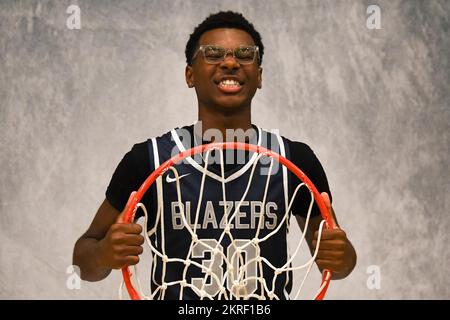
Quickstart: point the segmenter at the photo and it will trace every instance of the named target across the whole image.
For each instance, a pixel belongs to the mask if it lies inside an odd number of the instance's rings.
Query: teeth
[[[240,85],[238,81],[232,80],[226,79],[228,80],[223,80],[221,81],[221,85],[228,86],[238,86]]]

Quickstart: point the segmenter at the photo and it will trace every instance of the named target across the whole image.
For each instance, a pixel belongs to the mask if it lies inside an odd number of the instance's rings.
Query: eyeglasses
[[[250,46],[242,45],[234,49],[226,49],[220,46],[216,45],[201,45],[198,49],[193,56],[192,60],[194,60],[199,53],[202,52],[205,61],[210,64],[218,64],[225,60],[225,57],[230,53],[232,54],[234,59],[240,64],[247,65],[252,64],[257,57],[259,62],[259,50],[258,46]]]

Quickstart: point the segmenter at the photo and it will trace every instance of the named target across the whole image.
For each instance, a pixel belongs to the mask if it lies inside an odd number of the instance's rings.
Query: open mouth
[[[218,89],[225,93],[235,93],[241,90],[242,86],[240,82],[234,79],[222,79],[218,84]]]

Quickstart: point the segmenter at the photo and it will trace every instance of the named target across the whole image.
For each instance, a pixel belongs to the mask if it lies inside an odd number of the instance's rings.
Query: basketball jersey
[[[225,260],[231,261],[235,270],[258,255],[265,258],[272,265],[277,268],[285,265],[289,255],[286,236],[290,217],[284,219],[290,197],[288,170],[274,160],[271,168],[269,158],[264,157],[258,160],[257,154],[249,153],[243,162],[226,168],[223,177],[220,164],[210,164],[204,174],[205,155],[187,158],[181,163],[173,167],[177,170],[181,193],[177,194],[177,185],[174,171],[168,170],[156,180],[155,196],[151,197],[156,203],[149,217],[148,230],[156,226],[158,231],[150,237],[153,246],[165,257],[182,259],[176,261],[164,260],[158,254],[153,254],[151,283],[152,291],[159,288],[157,297],[164,299],[200,299],[194,288],[180,286],[183,280],[215,297],[220,293],[219,279],[227,291],[228,297],[238,295],[233,289],[233,276],[225,271],[229,268]],[[192,147],[192,141],[186,138],[186,128],[177,128],[159,137],[147,141],[151,167],[156,168],[175,155]],[[265,262],[259,264],[252,262],[245,267],[246,277],[261,277],[265,279],[266,288],[274,293],[280,299],[287,299],[292,286],[292,275],[289,271],[278,275],[273,286],[274,270]],[[264,147],[289,158],[288,145],[282,136],[257,128],[257,133],[249,143]],[[260,294],[265,291],[260,281],[248,280],[245,287],[247,293]],[[241,256],[245,261],[231,258],[236,256],[236,246],[246,246]],[[254,238],[262,239],[271,234],[272,235],[257,245],[249,244]],[[210,268],[214,276],[207,276],[204,270],[194,263]],[[224,233],[227,221],[235,214],[229,225],[229,233]],[[193,243],[192,231],[203,241]],[[267,196],[264,200],[265,189],[268,177],[270,173]],[[218,151],[208,159],[220,159]],[[164,282],[169,284],[163,291],[160,287]],[[253,169],[254,171],[250,185],[248,183]],[[229,157],[228,151],[223,153],[225,158]],[[194,262],[186,265],[185,260]],[[208,279],[203,285],[203,278]]]

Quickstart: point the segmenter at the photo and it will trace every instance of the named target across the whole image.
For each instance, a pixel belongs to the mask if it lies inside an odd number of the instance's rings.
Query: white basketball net
[[[184,210],[178,172],[176,168],[170,167],[175,176],[178,200],[182,212],[181,216],[183,224],[192,237],[187,257],[170,257],[166,255],[165,242],[164,217],[161,213],[161,206],[159,206],[154,227],[144,233],[145,240],[151,250],[154,264],[158,256],[162,261],[162,276],[158,285],[149,296],[144,293],[138,276],[137,267],[133,266],[136,280],[136,288],[140,295],[141,299],[164,299],[167,288],[176,285],[180,286],[179,300],[183,299],[183,292],[186,288],[190,288],[197,294],[200,299],[281,299],[275,292],[275,284],[277,279],[281,274],[302,269],[306,270],[295,295],[290,294],[294,299],[298,298],[315,260],[319,249],[321,235],[325,221],[321,222],[319,229],[318,242],[314,253],[310,259],[301,265],[293,266],[294,260],[304,242],[314,202],[313,193],[308,189],[311,198],[301,238],[292,254],[288,254],[288,258],[283,266],[277,267],[260,254],[259,244],[266,241],[279,231],[284,223],[289,224],[291,207],[298,192],[301,187],[307,187],[305,183],[300,183],[295,190],[282,219],[274,230],[260,238],[260,231],[263,224],[264,211],[271,174],[267,174],[264,192],[262,210],[259,217],[259,222],[253,239],[235,239],[232,234],[230,226],[248,193],[257,164],[264,154],[260,153],[254,161],[245,191],[234,211],[231,215],[224,209],[225,228],[218,239],[202,239],[197,236],[196,229],[198,223],[209,159],[211,149],[206,151],[198,203],[195,215],[195,221],[192,226],[188,223]],[[167,263],[180,262],[185,264],[182,278],[176,281],[166,282],[165,277]],[[197,249],[208,250],[211,254],[211,260],[199,264],[193,258]],[[203,279],[192,279],[190,284],[186,279],[188,269],[193,267],[201,269],[204,274]],[[220,153],[220,160],[223,202],[226,203],[225,181],[223,154],[223,149],[216,148]],[[264,264],[270,267],[274,274],[272,283],[268,283],[264,277],[263,268]],[[149,238],[159,230],[161,236],[160,251],[156,248]],[[228,250],[224,253],[220,245],[225,237],[229,237],[231,243]],[[148,217],[146,207],[141,203],[137,203],[144,213],[144,226],[147,227]],[[258,272],[250,275],[247,271],[248,267],[256,265]],[[271,157],[269,172],[272,172],[274,159]],[[123,280],[119,290],[119,296],[122,300]],[[155,267],[152,275],[154,283],[158,283],[155,278]],[[226,264],[226,270],[223,274],[222,264]],[[324,283],[317,292],[317,294],[323,289]]]

